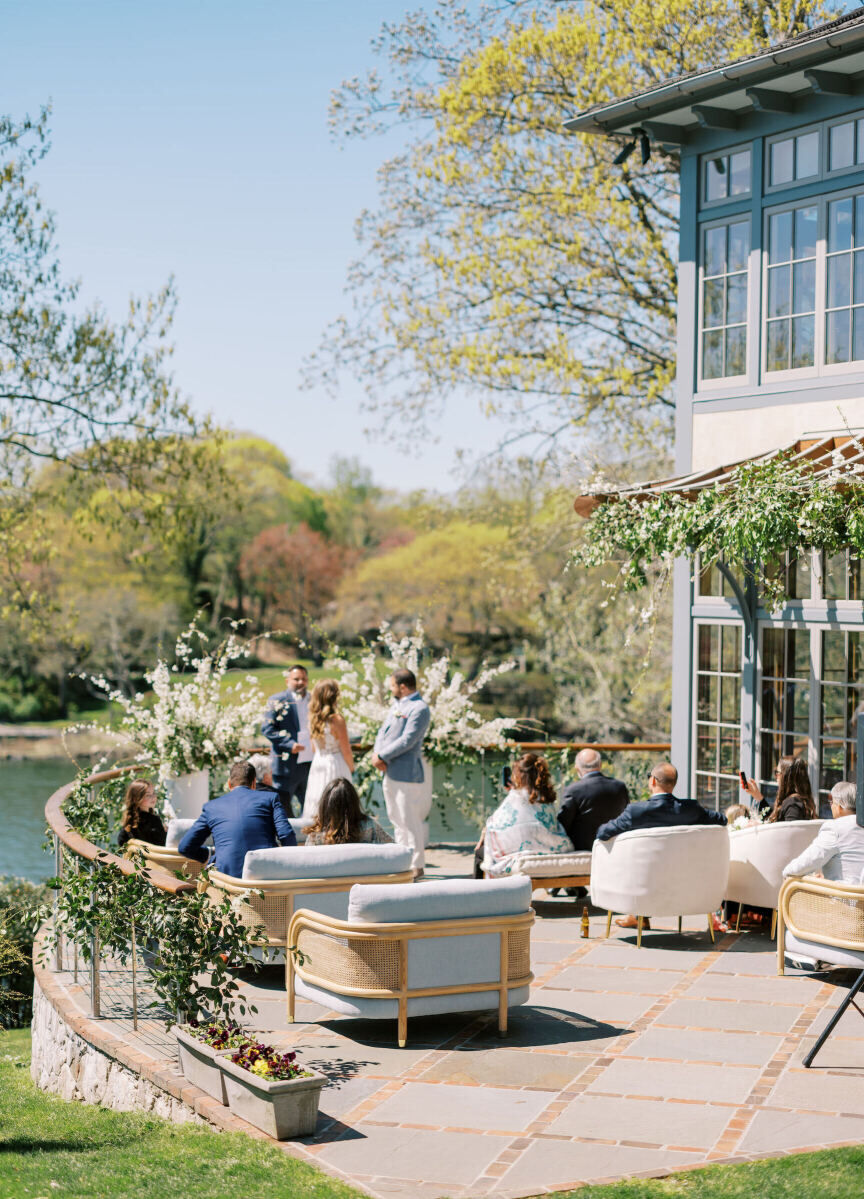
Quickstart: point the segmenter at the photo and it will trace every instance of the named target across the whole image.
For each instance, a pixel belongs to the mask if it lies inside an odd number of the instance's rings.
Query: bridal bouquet
[[[434,763],[474,762],[478,751],[505,748],[506,733],[513,730],[518,721],[509,717],[485,719],[475,706],[476,696],[492,678],[516,668],[513,660],[492,667],[485,664],[474,679],[468,680],[460,670],[452,673],[450,656],[446,653],[423,664],[422,656],[426,645],[423,624],[418,621],[412,634],[398,638],[387,622],[381,624],[378,635],[356,665],[338,652],[324,664],[329,671],[338,672],[341,695],[341,706],[352,735],[358,735],[364,743],[372,743],[393,702],[386,679],[397,668],[408,668],[417,676],[419,692],[430,708],[431,722],[424,744],[424,755]]]
[[[100,677],[89,680],[123,710],[117,732],[140,747],[136,760],[157,767],[160,784],[172,776],[225,764],[237,757],[243,740],[256,735],[266,700],[254,674],[229,685],[224,681],[231,664],[247,652],[233,625],[231,633],[214,649],[205,653],[207,636],[194,619],[176,640],[174,664],[160,658],[153,669],[144,675],[153,695],[138,693],[130,698]]]

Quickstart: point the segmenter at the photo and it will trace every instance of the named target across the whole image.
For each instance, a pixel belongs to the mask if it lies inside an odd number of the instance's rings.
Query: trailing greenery
[[[100,769],[92,766],[79,771],[72,791],[63,804],[63,813],[74,829],[92,843],[106,849],[119,832],[124,796],[132,776],[125,774],[98,784],[91,784],[87,780]]]
[[[118,1112],[88,1104],[71,1103],[39,1091],[29,1078],[29,1033],[22,1030],[3,1035],[0,1053],[0,1195],[4,1199],[22,1196],[62,1196],[66,1199],[201,1199],[218,1199],[222,1196],[251,1196],[262,1199],[359,1199],[360,1192],[274,1147],[240,1133],[218,1132],[206,1127],[174,1124],[144,1112]]]
[[[150,981],[167,1024],[172,1025],[179,1016],[229,1019],[238,1011],[242,1014],[257,1011],[240,997],[240,987],[227,965],[259,967],[251,952],[255,932],[244,925],[229,897],[213,898],[203,890],[208,878],[205,871],[199,877],[202,888],[170,895],[152,883],[150,872],[143,868],[128,875],[101,853],[91,867],[65,873],[62,879],[53,879],[47,884],[59,892],[56,914],[42,950],[46,959],[58,936],[77,944],[84,961],[92,959],[91,938],[97,934],[101,953],[128,964],[133,954],[133,926],[139,963],[145,962]]]
[[[768,604],[779,605],[787,598],[785,572],[769,569],[788,551],[804,545],[833,554],[849,545],[856,555],[864,555],[864,488],[856,475],[842,474],[839,466],[819,476],[788,453],[738,466],[727,483],[703,489],[693,501],[674,493],[665,493],[645,502],[626,497],[602,503],[592,516],[582,545],[573,553],[573,564],[591,567],[614,561],[620,567],[615,585],[628,592],[645,587],[657,562],[668,570],[675,558],[699,556],[704,566],[721,560],[744,576],[758,579]]]
[[[16,1027],[29,1022],[32,1012],[32,993],[33,987],[32,954],[33,941],[40,921],[40,915],[51,894],[46,886],[10,876],[2,876],[0,880],[0,1024]]]

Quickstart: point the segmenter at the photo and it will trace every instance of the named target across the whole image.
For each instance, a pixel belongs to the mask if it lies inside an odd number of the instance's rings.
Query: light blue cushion
[[[846,966],[860,969],[864,968],[864,952],[855,951],[804,940],[796,937],[787,930],[785,935],[784,950],[787,956],[800,957],[811,961],[822,960],[838,966]]]
[[[298,977],[294,977],[296,995],[345,1016],[375,1020],[386,1019],[396,1019],[398,1015],[398,1001],[394,999],[383,999],[347,996],[309,985]],[[407,999],[407,1013],[409,1017],[450,1013],[481,1011],[498,1011],[498,990],[438,996],[423,996]],[[529,997],[529,986],[510,990],[508,997],[508,1008],[526,1003]]]
[[[411,989],[475,983],[497,983],[500,969],[500,933],[458,936],[432,937],[407,941],[408,985]]]
[[[453,879],[385,886],[372,884],[358,884],[351,888],[347,919],[361,923],[397,923],[521,914],[529,911],[532,891],[530,878],[513,876],[495,880]]]
[[[249,851],[245,856],[242,876],[243,880],[285,880],[309,878],[335,878],[397,873],[410,870],[412,855],[410,848],[391,844],[347,844],[315,846],[286,846]]]

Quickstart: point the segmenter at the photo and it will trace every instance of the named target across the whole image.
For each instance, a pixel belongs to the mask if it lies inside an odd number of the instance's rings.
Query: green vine
[[[757,578],[769,608],[780,606],[788,597],[785,572],[770,569],[788,551],[804,545],[832,555],[848,546],[856,556],[864,556],[864,487],[857,474],[843,473],[839,466],[819,476],[788,453],[738,466],[727,483],[701,490],[693,501],[670,491],[646,502],[626,497],[600,504],[586,528],[584,544],[573,553],[573,564],[590,567],[616,562],[620,568],[614,586],[630,593],[646,586],[658,562],[667,572],[675,558],[700,556],[704,565],[722,560],[745,577]]]

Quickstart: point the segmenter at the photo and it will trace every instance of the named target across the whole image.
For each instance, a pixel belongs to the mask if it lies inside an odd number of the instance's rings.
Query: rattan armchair
[[[835,965],[857,968],[860,972],[845,998],[804,1060],[805,1067],[809,1067],[848,1007],[864,984],[864,886],[807,876],[787,879],[781,887],[778,904],[778,974],[784,974],[786,954],[827,961]]]
[[[290,922],[289,941],[299,952],[289,987],[288,1019],[293,1021],[295,993],[350,1018],[396,1020],[400,1048],[407,1042],[407,1017],[467,1011],[497,1011],[499,1032],[506,1034],[509,1008],[528,1001],[530,988],[530,931],[533,921],[530,879],[509,877],[495,880],[451,879],[399,887],[357,886],[351,890],[347,920],[299,910]]]
[[[206,893],[217,901],[228,894],[243,926],[247,927],[254,942],[263,948],[283,950],[285,954],[286,986],[289,990],[294,958],[287,948],[294,943],[289,940],[289,926],[296,908],[303,905],[308,908],[335,907],[347,913],[348,893],[354,884],[363,882],[387,884],[412,882],[414,874],[410,868],[401,872],[358,876],[338,876],[322,878],[258,879],[238,879],[211,869]]]
[[[142,857],[147,864],[164,870],[172,874],[179,872],[188,878],[196,878],[203,868],[203,863],[180,854],[176,849],[156,845],[133,838],[126,843],[124,856],[129,859],[133,859],[136,855]]]

